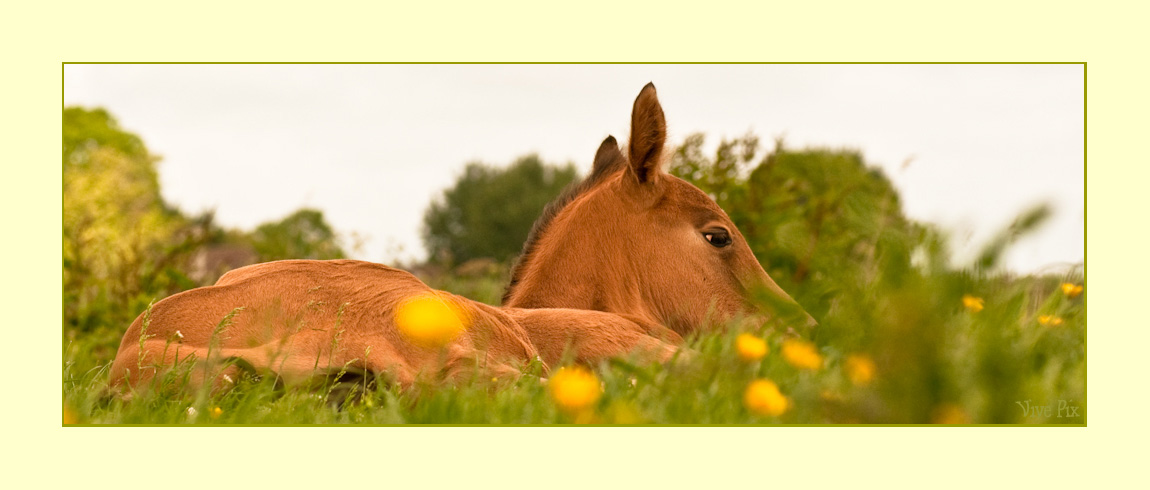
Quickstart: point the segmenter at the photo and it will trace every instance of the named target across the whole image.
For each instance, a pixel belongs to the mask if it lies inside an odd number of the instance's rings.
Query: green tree
[[[728,209],[729,205],[739,201],[745,192],[745,184],[748,171],[754,167],[754,160],[759,148],[759,138],[751,133],[732,140],[722,140],[715,152],[713,159],[705,157],[702,147],[706,137],[701,133],[695,133],[688,136],[682,145],[678,146],[672,154],[668,172],[692,183],[708,194],[724,209]]]
[[[713,157],[707,158],[702,150],[704,136],[697,134],[689,137],[674,151],[670,172],[694,183],[714,198],[729,214],[746,238],[757,257],[772,277],[815,315],[829,307],[830,297],[846,288],[852,293],[865,291],[881,270],[889,275],[909,271],[911,250],[926,230],[910,222],[903,215],[897,191],[880,170],[868,167],[858,151],[813,148],[797,151],[785,149],[780,140],[774,150],[754,165],[759,139],[752,135],[721,142]]]
[[[222,271],[197,271],[196,257],[209,264],[221,245],[241,248],[245,257],[266,261],[284,259],[332,259],[346,256],[319,210],[302,209],[280,221],[263,224],[254,231],[223,230],[213,224],[212,213],[188,218],[162,200],[156,165],[160,159],[150,153],[139,136],[124,130],[106,110],[70,107],[63,110],[63,300],[65,325],[77,332],[101,330],[109,336],[119,332],[152,302],[179,291],[211,283]],[[226,268],[245,265],[228,263]]]
[[[63,296],[65,325],[89,331],[101,326],[121,327],[152,300],[191,285],[177,266],[204,234],[195,232],[201,224],[187,219],[162,202],[155,164],[160,159],[150,154],[138,136],[121,129],[115,119],[103,110],[72,107],[63,110]]]
[[[160,159],[150,154],[139,137],[120,128],[116,120],[102,108],[88,109],[77,107],[70,107],[63,110],[63,157],[64,171],[88,166],[93,152],[98,149],[114,150],[123,156],[136,161],[136,169],[150,175],[149,181],[158,192],[158,186],[156,182],[154,164]]]
[[[262,261],[293,259],[309,259],[324,260],[345,258],[345,253],[339,245],[336,234],[325,220],[322,211],[311,209],[302,209],[277,222],[271,222],[260,225],[251,234],[249,238],[254,249]]]
[[[578,179],[578,174],[573,165],[555,166],[544,164],[537,155],[528,155],[517,160],[507,168],[498,168],[476,163],[469,163],[452,188],[445,191],[442,197],[433,201],[424,214],[422,237],[431,261],[439,263],[456,264],[472,259],[485,257],[503,261],[513,258],[520,252],[533,224],[548,202],[556,198],[566,186]]]

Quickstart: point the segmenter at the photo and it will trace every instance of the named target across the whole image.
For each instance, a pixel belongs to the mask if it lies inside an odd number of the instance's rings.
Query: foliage
[[[314,209],[301,209],[278,222],[270,222],[258,226],[251,235],[251,243],[262,261],[293,259],[305,259],[324,260],[345,258],[345,254],[338,244],[336,235],[330,226],[324,219],[322,212]]]
[[[121,129],[115,119],[103,109],[86,109],[78,107],[70,107],[63,110],[63,161],[65,172],[70,168],[86,166],[90,151],[99,148],[113,150],[126,157],[135,160],[141,164],[136,170],[151,169],[151,183],[155,185],[155,169],[143,163],[152,164],[158,159],[150,154],[139,137]]]
[[[197,223],[165,207],[160,195],[155,165],[157,158],[151,155],[136,136],[121,130],[115,120],[104,111],[69,108],[64,111],[63,126],[63,298],[65,325],[86,332],[105,324],[123,324],[128,321],[154,297],[161,297],[192,285],[176,267],[186,252],[197,243]]]
[[[424,215],[422,236],[432,261],[444,264],[458,264],[477,258],[492,258],[499,261],[508,261],[518,255],[534,223],[546,205],[557,196],[565,187],[578,179],[577,171],[571,163],[560,167],[545,164],[534,154],[519,159],[506,168],[496,168],[477,163],[469,163],[452,188],[445,191],[442,197],[432,202]]]
[[[476,301],[494,306],[500,305],[504,291],[509,281],[509,267],[489,259],[474,259],[448,271],[433,264],[429,264],[422,267],[415,267],[413,271],[419,279],[432,288],[447,291]]]
[[[594,393],[595,383],[579,383],[581,406],[577,411],[550,381],[561,366],[545,371],[537,364],[528,365],[520,379],[495,381],[478,375],[453,387],[419,385],[405,391],[389,384],[385,374],[366,380],[320,378],[314,386],[284,388],[268,378],[241,380],[234,389],[217,392],[179,388],[176,383],[183,366],[125,400],[106,391],[107,372],[120,337],[95,333],[67,336],[64,347],[64,415],[69,422],[141,424],[476,424],[682,424],[967,423],[1082,424],[1086,422],[1084,272],[1079,268],[1057,275],[1015,277],[995,268],[1012,243],[1040,225],[1050,211],[1041,206],[1022,212],[1016,222],[991,239],[970,265],[954,267],[942,233],[904,218],[897,194],[883,175],[868,168],[858,152],[817,149],[794,151],[777,146],[771,154],[758,158],[758,140],[752,135],[721,143],[713,158],[703,154],[701,134],[676,149],[670,171],[699,185],[727,210],[771,275],[820,321],[814,329],[791,331],[788,314],[765,293],[756,295],[757,301],[780,312],[775,325],[735,324],[688,338],[686,354],[667,364],[646,364],[622,358],[591,367],[602,393]],[[414,271],[431,286],[497,305],[507,271],[492,260],[472,260],[453,268],[440,264],[422,264]],[[462,199],[489,211],[496,197]],[[229,240],[251,239],[242,233]]]
[[[928,238],[931,230],[908,221],[902,213],[897,192],[880,170],[868,168],[858,152],[823,149],[787,150],[779,140],[774,150],[752,169],[759,139],[753,135],[720,142],[714,158],[706,159],[701,149],[705,139],[696,133],[675,150],[670,172],[691,182],[710,194],[726,211],[747,240],[759,261],[774,279],[817,317],[826,313],[832,299],[838,296],[864,294],[881,270],[896,274],[908,269],[915,243]]]
[[[162,200],[156,166],[159,158],[151,154],[138,136],[122,129],[114,118],[104,110],[72,107],[63,110],[63,301],[65,336],[74,337],[80,334],[115,340],[132,320],[152,302],[185,289],[210,284],[221,271],[201,272],[196,259],[206,261],[224,245],[252,251],[241,255],[243,262],[226,264],[230,268],[254,262],[294,258],[328,259],[345,257],[336,236],[319,211],[303,209],[278,222],[265,223],[251,233],[234,230],[224,230],[214,225],[211,213],[189,218]],[[101,352],[115,351],[115,345],[101,347]]]
[[[419,385],[405,391],[389,384],[385,375],[367,380],[347,379],[356,386],[368,385],[358,396],[326,377],[313,386],[281,388],[271,378],[245,380],[232,390],[214,393],[174,387],[179,372],[137,392],[129,402],[104,392],[107,363],[91,356],[93,339],[81,338],[66,346],[64,384],[66,413],[77,423],[176,424],[531,424],[578,423],[607,424],[944,423],[1029,423],[1078,424],[1085,423],[1084,296],[1067,297],[1057,281],[1079,281],[1077,275],[1039,280],[981,280],[962,274],[922,277],[868,298],[843,298],[875,308],[875,315],[857,319],[831,313],[816,329],[812,350],[786,355],[791,336],[777,331],[753,329],[748,333],[766,341],[768,354],[749,359],[738,351],[738,328],[702,334],[689,340],[690,354],[667,364],[646,364],[620,358],[594,367],[603,391],[587,410],[572,413],[556,395],[538,365],[529,366],[517,381],[498,381],[478,375],[453,387]],[[767,379],[775,386],[774,399],[756,400],[747,390]],[[976,294],[985,299],[985,308],[977,312],[962,307],[963,294]],[[1042,315],[1058,316],[1061,324],[1041,324]],[[1023,408],[1052,406],[1050,411]]]
[[[687,136],[683,144],[675,148],[668,171],[671,174],[694,184],[713,198],[722,209],[729,209],[731,203],[742,199],[743,187],[747,173],[759,149],[759,138],[752,134],[731,140],[722,140],[716,151],[714,159],[707,159],[702,150],[706,137],[699,132]]]

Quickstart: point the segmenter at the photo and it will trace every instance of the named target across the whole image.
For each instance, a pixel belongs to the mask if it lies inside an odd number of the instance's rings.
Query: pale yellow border
[[[1142,474],[1141,430],[1147,409],[1141,350],[1147,344],[1144,306],[1145,209],[1147,113],[1144,11],[1096,2],[1087,11],[1045,1],[1011,6],[997,1],[926,7],[924,2],[790,2],[785,6],[696,1],[673,14],[669,2],[647,2],[625,9],[612,2],[583,2],[552,6],[539,2],[363,2],[341,6],[308,2],[293,10],[286,2],[202,2],[175,4],[106,1],[61,5],[27,2],[6,9],[4,98],[4,241],[5,367],[9,380],[0,420],[5,421],[6,479],[25,486],[144,487],[179,488],[249,484],[278,488],[357,485],[373,488],[431,488],[448,485],[557,488],[648,487],[742,488],[797,484],[809,487],[864,484],[930,486],[1046,488]],[[1091,333],[1089,428],[594,428],[561,430],[544,428],[173,428],[60,428],[59,377],[60,61],[513,61],[1088,61],[1090,195],[1095,243],[1088,294],[1094,300]]]

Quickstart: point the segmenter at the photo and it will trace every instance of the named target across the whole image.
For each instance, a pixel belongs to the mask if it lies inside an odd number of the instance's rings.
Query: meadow
[[[891,183],[854,152],[817,149],[790,150],[781,145],[760,159],[754,137],[723,142],[713,157],[701,154],[702,136],[691,137],[675,150],[668,171],[701,187],[731,215],[765,269],[819,324],[811,329],[793,327],[802,313],[759,294],[763,308],[776,314],[770,323],[712,325],[689,337],[680,356],[662,365],[621,358],[590,367],[527,365],[518,380],[498,380],[479,375],[456,384],[424,384],[400,391],[385,377],[326,376],[307,386],[283,387],[267,376],[242,378],[228,391],[182,388],[181,379],[195,366],[180,366],[124,397],[108,389],[109,367],[127,327],[149,304],[177,291],[211,283],[221,270],[205,270],[202,250],[246,250],[245,262],[295,258],[338,258],[344,256],[320,212],[304,210],[251,232],[219,229],[208,216],[184,216],[161,200],[152,157],[137,137],[120,129],[105,112],[66,108],[64,138],[63,423],[68,424],[272,424],[626,424],[1086,424],[1086,274],[1081,263],[1050,274],[1018,275],[1001,268],[1002,257],[1018,239],[1040,226],[1050,212],[1042,205],[1022,213],[972,260],[960,263],[947,248],[946,232],[904,218]],[[393,264],[414,270],[428,285],[497,306],[508,279],[509,260],[450,258],[434,264]]]
[[[915,280],[898,288],[877,291],[861,305],[836,309],[807,334],[796,336],[770,326],[745,332],[731,329],[694,336],[687,343],[692,354],[665,364],[638,364],[623,358],[586,370],[567,368],[546,378],[539,365],[526,367],[524,375],[514,382],[478,378],[451,386],[426,385],[403,391],[388,385],[387,380],[321,380],[311,386],[283,389],[269,379],[246,379],[225,393],[178,389],[179,370],[136,392],[129,402],[107,392],[107,368],[120,340],[115,336],[80,336],[64,343],[64,417],[66,423],[99,424],[835,424],[1085,424],[1085,332],[1084,297],[1079,276],[978,280],[964,273]],[[497,291],[500,277],[466,278],[444,276],[427,280],[433,286],[451,289],[452,284],[467,284],[473,294],[478,289]],[[855,307],[873,311],[868,318],[851,314]]]

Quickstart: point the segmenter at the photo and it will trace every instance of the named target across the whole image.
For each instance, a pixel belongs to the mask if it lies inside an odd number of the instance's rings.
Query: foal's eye
[[[727,231],[723,230],[711,230],[703,232],[703,237],[713,246],[720,248],[730,245],[732,241]]]

